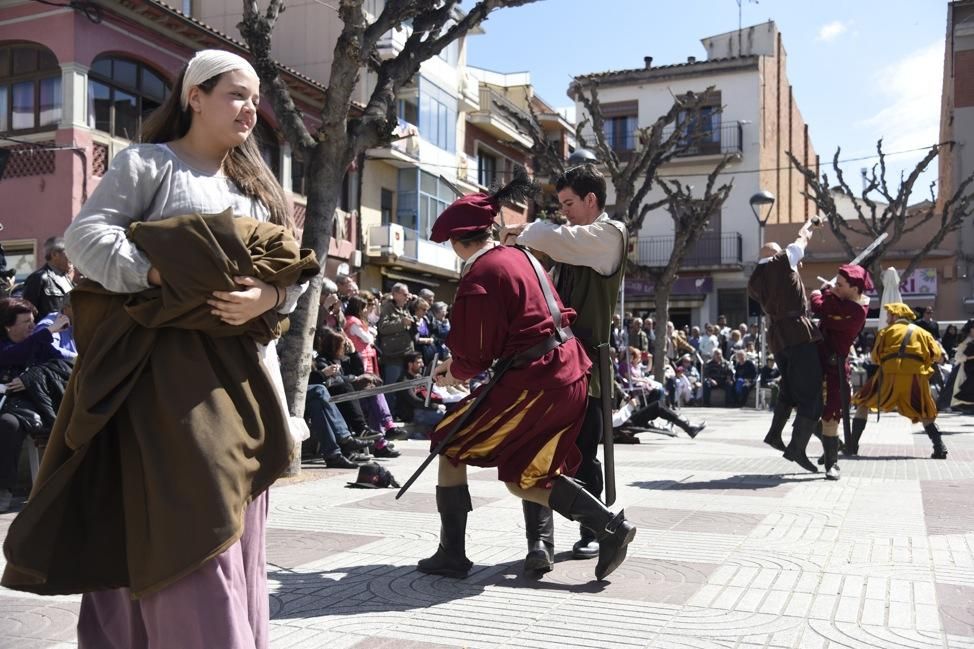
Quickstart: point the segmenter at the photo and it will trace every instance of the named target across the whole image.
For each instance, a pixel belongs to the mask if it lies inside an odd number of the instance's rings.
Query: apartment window
[[[627,152],[635,149],[638,117],[638,103],[634,101],[607,103],[601,107],[604,121],[603,128],[606,140],[609,147],[618,152]]]
[[[426,238],[433,223],[437,216],[458,197],[448,184],[435,175],[414,168],[400,169],[399,175],[398,192],[396,211],[396,221],[404,227],[417,231],[421,237]]]
[[[385,225],[393,222],[394,206],[394,192],[386,188],[381,188],[380,203],[381,223]]]
[[[483,187],[490,188],[497,178],[497,173],[498,161],[496,157],[482,151],[478,151],[478,184]]]
[[[134,141],[139,141],[143,120],[161,105],[170,92],[169,86],[162,76],[141,63],[120,57],[103,56],[96,59],[89,73],[88,93],[89,109],[89,127],[108,133],[116,137]]]
[[[429,142],[442,149],[449,152],[456,152],[456,135],[457,113],[458,108],[457,99],[422,77],[419,84],[419,100],[418,104],[419,130],[421,136]]]
[[[677,118],[678,124],[687,126],[687,136],[686,141],[693,153],[719,153],[721,140],[721,96],[719,90],[706,96],[703,104],[698,112],[681,111]]]
[[[0,47],[0,132],[29,131],[57,125],[60,120],[62,107],[61,84],[61,71],[55,56],[49,49],[40,46],[25,44]]]
[[[397,114],[398,118],[415,126],[419,121],[419,107],[417,99],[415,97],[400,99],[397,104]]]

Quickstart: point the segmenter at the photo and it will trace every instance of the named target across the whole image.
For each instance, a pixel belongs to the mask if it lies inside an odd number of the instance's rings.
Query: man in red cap
[[[513,195],[509,185],[493,195],[475,194],[458,199],[437,218],[430,237],[433,242],[449,241],[464,263],[452,311],[452,328],[447,341],[453,357],[436,368],[437,384],[447,386],[466,381],[494,365],[494,377],[459,404],[459,408],[437,425],[431,436],[432,448],[440,452],[436,497],[442,525],[439,548],[433,556],[418,562],[420,572],[464,578],[472,566],[465,554],[466,515],[472,508],[466,477],[466,465],[497,467],[498,476],[517,497],[549,508],[587,527],[602,544],[595,576],[601,580],[621,564],[636,528],[620,513],[615,515],[570,476],[575,474],[581,456],[575,442],[585,415],[590,363],[584,349],[569,327],[576,317],[574,310],[565,308],[540,264],[523,249],[496,245],[490,234],[499,206]]]
[[[819,319],[819,327],[824,339],[818,342],[819,353],[826,390],[825,404],[822,416],[822,440],[827,480],[839,480],[838,453],[838,427],[840,420],[844,422],[845,453],[851,455],[857,454],[857,446],[855,438],[848,426],[850,393],[848,353],[852,344],[864,326],[868,310],[869,298],[864,294],[873,287],[868,272],[860,266],[848,264],[840,267],[833,287],[827,284],[820,290],[813,291],[810,296],[810,309]]]

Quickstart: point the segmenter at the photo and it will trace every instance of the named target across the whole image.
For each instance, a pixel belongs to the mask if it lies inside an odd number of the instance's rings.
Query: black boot
[[[597,579],[602,580],[614,571],[625,559],[628,545],[635,537],[636,527],[626,520],[623,510],[616,516],[600,501],[588,492],[573,479],[565,476],[559,476],[555,479],[550,496],[550,508],[568,518],[578,522],[593,532],[599,544],[599,557],[595,573]]]
[[[468,512],[472,511],[472,505],[467,484],[453,487],[436,487],[437,508],[441,519],[440,543],[436,552],[432,557],[418,561],[417,569],[422,573],[459,578],[465,578],[472,567],[472,562],[465,556],[465,531]]]
[[[553,557],[554,549],[554,528],[552,510],[536,503],[525,500],[522,503],[528,546],[528,551],[524,563],[524,573],[545,573],[551,571],[554,565]]]
[[[853,418],[851,424],[850,438],[846,440],[845,447],[842,454],[849,456],[858,456],[859,442],[866,426],[866,419]]]
[[[660,417],[665,420],[672,423],[687,433],[689,437],[693,438],[706,427],[706,422],[703,421],[696,425],[692,424],[686,419],[681,417],[671,410],[667,408],[660,408]]]
[[[929,424],[924,424],[924,429],[933,444],[933,452],[930,457],[933,459],[947,459],[948,451],[942,440],[941,433],[935,422]]]
[[[822,440],[824,451],[826,474],[826,480],[839,480],[840,476],[840,470],[837,463],[839,442],[838,437],[823,437]]]
[[[780,451],[785,451],[786,447],[782,439],[782,432],[791,414],[792,407],[779,399],[775,406],[772,422],[768,432],[764,439],[765,443]]]
[[[583,525],[580,528],[580,539],[573,545],[572,556],[575,559],[593,559],[599,557],[599,543],[594,533]]]
[[[816,428],[817,421],[798,415],[794,424],[791,440],[783,455],[785,458],[798,464],[803,468],[810,472],[817,473],[819,469],[807,458],[806,451],[806,447]]]

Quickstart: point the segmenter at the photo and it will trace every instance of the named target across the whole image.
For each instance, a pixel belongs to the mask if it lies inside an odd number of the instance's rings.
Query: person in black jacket
[[[422,386],[402,391],[397,402],[398,409],[397,414],[402,421],[414,424],[419,438],[428,439],[428,432],[444,418],[446,410],[442,403],[442,399],[434,393],[430,395],[429,406],[426,405],[427,390]],[[420,352],[413,351],[406,354],[404,358],[404,380],[411,380],[422,377],[424,367],[424,361]]]
[[[33,304],[36,308],[40,317],[61,311],[64,298],[73,289],[73,283],[70,277],[73,271],[73,266],[65,252],[65,246],[63,238],[57,237],[50,237],[44,244],[46,264],[30,274],[25,281],[23,292],[23,298]]]

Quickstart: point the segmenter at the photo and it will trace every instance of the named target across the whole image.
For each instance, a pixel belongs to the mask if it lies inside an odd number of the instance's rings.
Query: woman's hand
[[[151,267],[147,274],[147,280],[150,285],[155,286],[161,286],[162,282],[160,273],[157,268]]]
[[[279,291],[271,285],[253,277],[235,277],[234,282],[245,288],[234,291],[215,291],[212,298],[206,302],[213,308],[211,313],[230,325],[242,325],[276,307]]]
[[[61,313],[56,316],[49,328],[51,333],[58,333],[66,329],[70,326],[70,319],[65,314]]]
[[[459,385],[461,382],[452,375],[450,371],[453,359],[451,358],[438,364],[432,373],[437,386],[444,387],[449,387]]]
[[[25,390],[25,386],[20,378],[15,378],[6,384],[7,392],[17,392]]]

